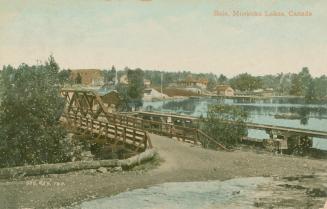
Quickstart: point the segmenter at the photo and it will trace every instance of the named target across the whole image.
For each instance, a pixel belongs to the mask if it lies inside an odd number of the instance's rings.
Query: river
[[[238,99],[218,99],[208,98],[194,99],[190,99],[180,99],[156,101],[145,101],[143,104],[143,110],[176,113],[184,115],[188,115],[197,117],[206,115],[209,105],[218,104],[226,104],[239,106],[249,113],[249,117],[248,121],[261,124],[274,125],[323,131],[327,131],[327,104],[308,104],[301,100],[297,99],[282,99],[260,100],[253,101],[251,102]],[[277,114],[282,114],[284,113],[295,113],[301,116],[303,118],[297,120],[285,119],[277,119],[273,116]],[[313,138],[313,147],[320,149],[327,150],[327,139]],[[260,139],[268,138],[268,135],[264,131],[258,130],[249,130],[248,136]]]

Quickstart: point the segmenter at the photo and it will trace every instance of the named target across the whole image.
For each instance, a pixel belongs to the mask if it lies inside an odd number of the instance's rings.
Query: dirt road
[[[240,151],[228,152],[208,150],[195,146],[168,138],[151,134],[151,138],[154,146],[157,149],[162,161],[158,167],[151,169],[151,164],[142,167],[149,168],[144,170],[139,169],[114,173],[99,173],[93,170],[76,172],[65,174],[34,177],[27,177],[10,181],[0,180],[0,208],[59,208],[83,200],[112,195],[121,192],[135,188],[145,187],[165,182],[194,181],[217,180],[224,180],[239,177],[274,176],[278,177],[304,175],[316,173],[322,173],[327,171],[327,165],[326,160],[307,159],[299,157],[284,156],[280,156],[272,154],[258,154],[251,151]]]

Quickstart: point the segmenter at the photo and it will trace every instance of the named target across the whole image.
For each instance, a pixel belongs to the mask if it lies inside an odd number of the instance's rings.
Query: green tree
[[[59,67],[59,66],[56,62],[53,56],[54,55],[50,55],[50,58],[49,56],[47,63],[46,61],[46,65],[53,74],[54,74],[58,73],[60,68]]]
[[[327,97],[327,78],[324,74],[323,76],[314,79],[314,86],[315,90],[316,98],[321,100],[322,99],[326,97]]]
[[[216,75],[212,74],[209,74],[208,78],[207,78],[208,80],[207,89],[211,91],[215,90],[215,89],[217,85],[217,79]]]
[[[290,73],[284,74],[282,74],[282,73],[278,75],[278,79],[279,78],[276,84],[277,84],[276,90],[279,95],[289,95],[291,89],[291,85],[292,75]]]
[[[228,80],[228,79],[225,75],[221,74],[220,75],[218,79],[218,83],[221,84],[226,84]]]
[[[308,103],[316,100],[316,94],[315,87],[313,79],[312,78],[309,82],[308,86],[306,90],[305,97],[305,101]]]
[[[291,80],[291,86],[289,94],[295,96],[301,96],[303,91],[300,77],[296,74],[293,74]]]
[[[82,78],[80,74],[81,73],[78,73],[75,79],[75,83],[77,84],[81,84],[82,82]]]
[[[220,143],[224,144],[225,146],[230,147],[234,146],[239,143],[241,138],[247,135],[247,130],[245,124],[246,119],[247,120],[248,116],[247,112],[246,112],[237,106],[225,105],[212,105],[208,107],[207,118],[203,119],[203,125],[202,129],[209,135],[215,139]]]
[[[60,97],[60,85],[58,75],[59,67],[52,56],[44,65],[34,66],[30,66],[23,64],[16,69],[10,66],[3,67],[1,79],[0,120],[0,167],[13,166],[28,164],[53,163],[66,161],[70,160],[71,154],[70,144],[67,142],[65,129],[60,125],[59,120],[65,104],[64,99]]]
[[[143,105],[142,98],[143,100],[144,84],[144,72],[140,69],[139,68],[134,70],[129,69],[127,70],[128,86],[128,92],[129,102],[134,108],[138,108],[142,106]]]
[[[117,107],[117,110],[120,111],[130,111],[131,109],[130,105],[129,107],[130,101],[128,94],[128,86],[127,86],[123,84],[118,84],[117,86],[116,84],[116,89],[119,94],[120,100],[121,100],[120,103],[119,107]]]
[[[312,83],[312,79],[313,79],[307,67],[303,67],[300,73],[296,75],[296,74],[292,76],[291,86],[290,93],[291,95],[300,96],[306,96],[309,90],[309,88],[311,88],[310,90],[311,92],[314,88],[313,84]]]
[[[260,78],[255,77],[247,73],[242,73],[244,74],[240,74],[230,80],[230,83],[234,89],[237,89],[243,91],[252,91],[256,89],[262,88],[262,83],[260,79]]]
[[[114,82],[114,81],[116,74],[116,69],[114,65],[113,65],[111,69],[112,70],[104,70],[102,71],[104,79],[104,82],[107,86],[109,83],[110,82]]]
[[[124,111],[128,111],[132,109],[133,108],[137,109],[143,105],[143,101],[144,83],[144,73],[140,68],[133,70],[126,67],[125,69],[125,73],[127,73],[128,85],[120,84],[116,86],[116,90],[118,91],[121,98],[121,104],[120,109]]]
[[[58,75],[59,81],[61,85],[68,84],[72,84],[71,75],[71,70],[67,69],[69,70],[63,70],[59,71]]]
[[[300,80],[301,86],[301,92],[302,90],[301,95],[303,95],[304,96],[308,90],[308,89],[312,82],[312,77],[310,73],[308,68],[307,67],[303,67],[301,71],[298,75]]]

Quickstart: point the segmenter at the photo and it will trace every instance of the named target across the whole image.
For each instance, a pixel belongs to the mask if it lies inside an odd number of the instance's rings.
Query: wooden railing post
[[[123,143],[126,144],[126,127],[124,127],[123,130]]]
[[[105,127],[106,131],[105,129],[106,139],[110,138],[109,137],[108,133],[109,131],[109,127],[107,122]]]
[[[147,136],[146,132],[144,132],[143,141],[144,146],[144,150],[148,149],[147,148]]]
[[[134,147],[136,143],[136,137],[135,139],[136,135],[135,129],[133,129],[133,143]]]
[[[117,125],[113,126],[115,127],[115,140],[118,140],[118,129]]]
[[[152,143],[150,138],[147,131],[146,133],[145,131],[146,139],[146,143],[148,143],[150,149],[151,147],[152,149]],[[147,146],[146,145],[146,147],[147,147]]]
[[[196,141],[195,139],[194,144],[198,143],[199,141],[199,133],[198,129],[195,129],[196,133],[195,135],[196,137]]]

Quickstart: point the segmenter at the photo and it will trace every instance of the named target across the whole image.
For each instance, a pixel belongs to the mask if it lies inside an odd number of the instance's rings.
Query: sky
[[[62,68],[78,69],[85,68],[94,68],[107,69],[114,65],[118,69],[122,69],[127,66],[131,68],[154,69],[168,71],[186,71],[221,74],[232,76],[246,72],[254,75],[273,74],[284,72],[299,72],[302,67],[309,67],[311,74],[318,76],[327,73],[327,0],[132,0],[0,0],[0,66],[9,65],[17,66],[22,63],[36,64],[38,60],[44,61],[51,53]],[[286,16],[217,16],[217,11],[231,14],[235,11],[257,13],[285,12]],[[312,16],[289,16],[289,10],[296,12],[311,12]]]

